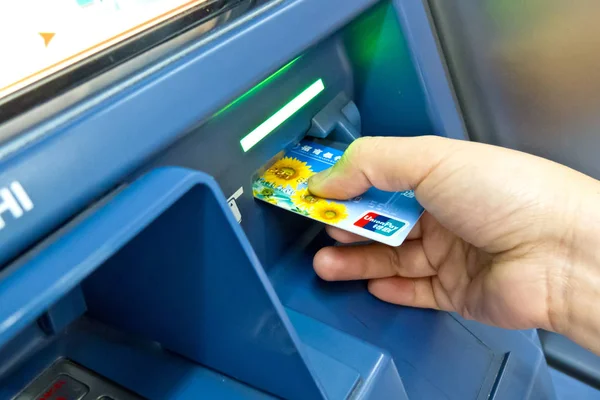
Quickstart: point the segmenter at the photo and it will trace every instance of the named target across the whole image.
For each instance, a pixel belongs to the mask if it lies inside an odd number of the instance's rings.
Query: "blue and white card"
[[[362,195],[350,200],[343,201],[318,198],[307,190],[308,180],[311,176],[333,166],[341,157],[344,151],[308,140],[303,140],[268,168],[253,184],[253,193],[255,198],[298,214],[391,246],[399,246],[419,219],[424,210],[415,197],[413,191],[395,192],[386,192],[372,188]]]

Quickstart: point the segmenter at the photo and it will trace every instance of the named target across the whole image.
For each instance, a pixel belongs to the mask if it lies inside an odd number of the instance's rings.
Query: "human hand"
[[[591,178],[553,162],[519,152],[476,143],[433,137],[411,138],[362,138],[353,143],[334,167],[311,178],[308,188],[317,196],[339,199],[349,199],[362,193],[372,186],[387,191],[414,190],[417,198],[426,211],[403,245],[395,248],[376,243],[357,246],[328,247],[320,250],[314,258],[315,271],[325,280],[369,280],[368,290],[381,300],[402,305],[458,312],[466,318],[506,328],[523,329],[538,327],[567,334],[584,343],[595,334],[589,322],[589,316],[575,311],[583,304],[592,305],[600,296],[589,282],[600,282],[600,256],[596,255],[600,217],[596,209],[600,203],[600,184]],[[365,241],[361,237],[327,226],[330,236],[342,243]],[[577,324],[591,327],[571,332]]]

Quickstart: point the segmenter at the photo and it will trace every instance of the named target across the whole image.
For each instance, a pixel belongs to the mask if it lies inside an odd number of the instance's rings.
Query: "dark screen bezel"
[[[256,0],[213,0],[193,8],[92,56],[32,84],[18,91],[0,99],[0,124],[5,122],[91,79],[189,30],[212,21],[227,12],[242,6],[252,10],[266,1]]]

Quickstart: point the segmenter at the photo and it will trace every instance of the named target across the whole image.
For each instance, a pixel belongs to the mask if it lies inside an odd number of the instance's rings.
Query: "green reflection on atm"
[[[302,92],[256,128],[241,139],[240,143],[244,152],[248,151],[266,137],[307,104],[325,89],[324,81],[320,78]]]
[[[286,71],[303,56],[299,56],[282,67],[274,73],[249,90],[232,102],[216,113],[215,117],[220,115],[229,109],[247,99],[271,82],[281,75]]]

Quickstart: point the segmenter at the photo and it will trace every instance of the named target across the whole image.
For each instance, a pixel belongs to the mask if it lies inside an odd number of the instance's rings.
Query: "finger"
[[[395,304],[413,307],[435,309],[440,310],[441,308],[437,301],[435,296],[431,278],[421,278],[413,279],[402,277],[391,277],[381,279],[371,280],[368,285],[368,289],[371,294],[383,301]]]
[[[370,239],[361,236],[341,229],[333,226],[328,225],[325,229],[330,237],[339,242],[344,244],[361,242],[365,242]]]
[[[446,155],[452,154],[452,149],[455,144],[460,142],[438,137],[422,137],[409,138],[361,138],[353,142],[348,148],[341,159],[331,168],[313,176],[309,181],[309,191],[320,197],[339,199],[348,199],[364,193],[373,186],[385,191],[399,191],[415,189]]]
[[[388,277],[399,275],[407,277],[424,277],[436,274],[436,270],[429,262],[424,252],[421,240],[405,242],[401,247],[392,247],[377,243],[353,247],[329,247],[319,250],[314,259],[314,269],[322,279],[329,281],[339,281],[372,279]]]

